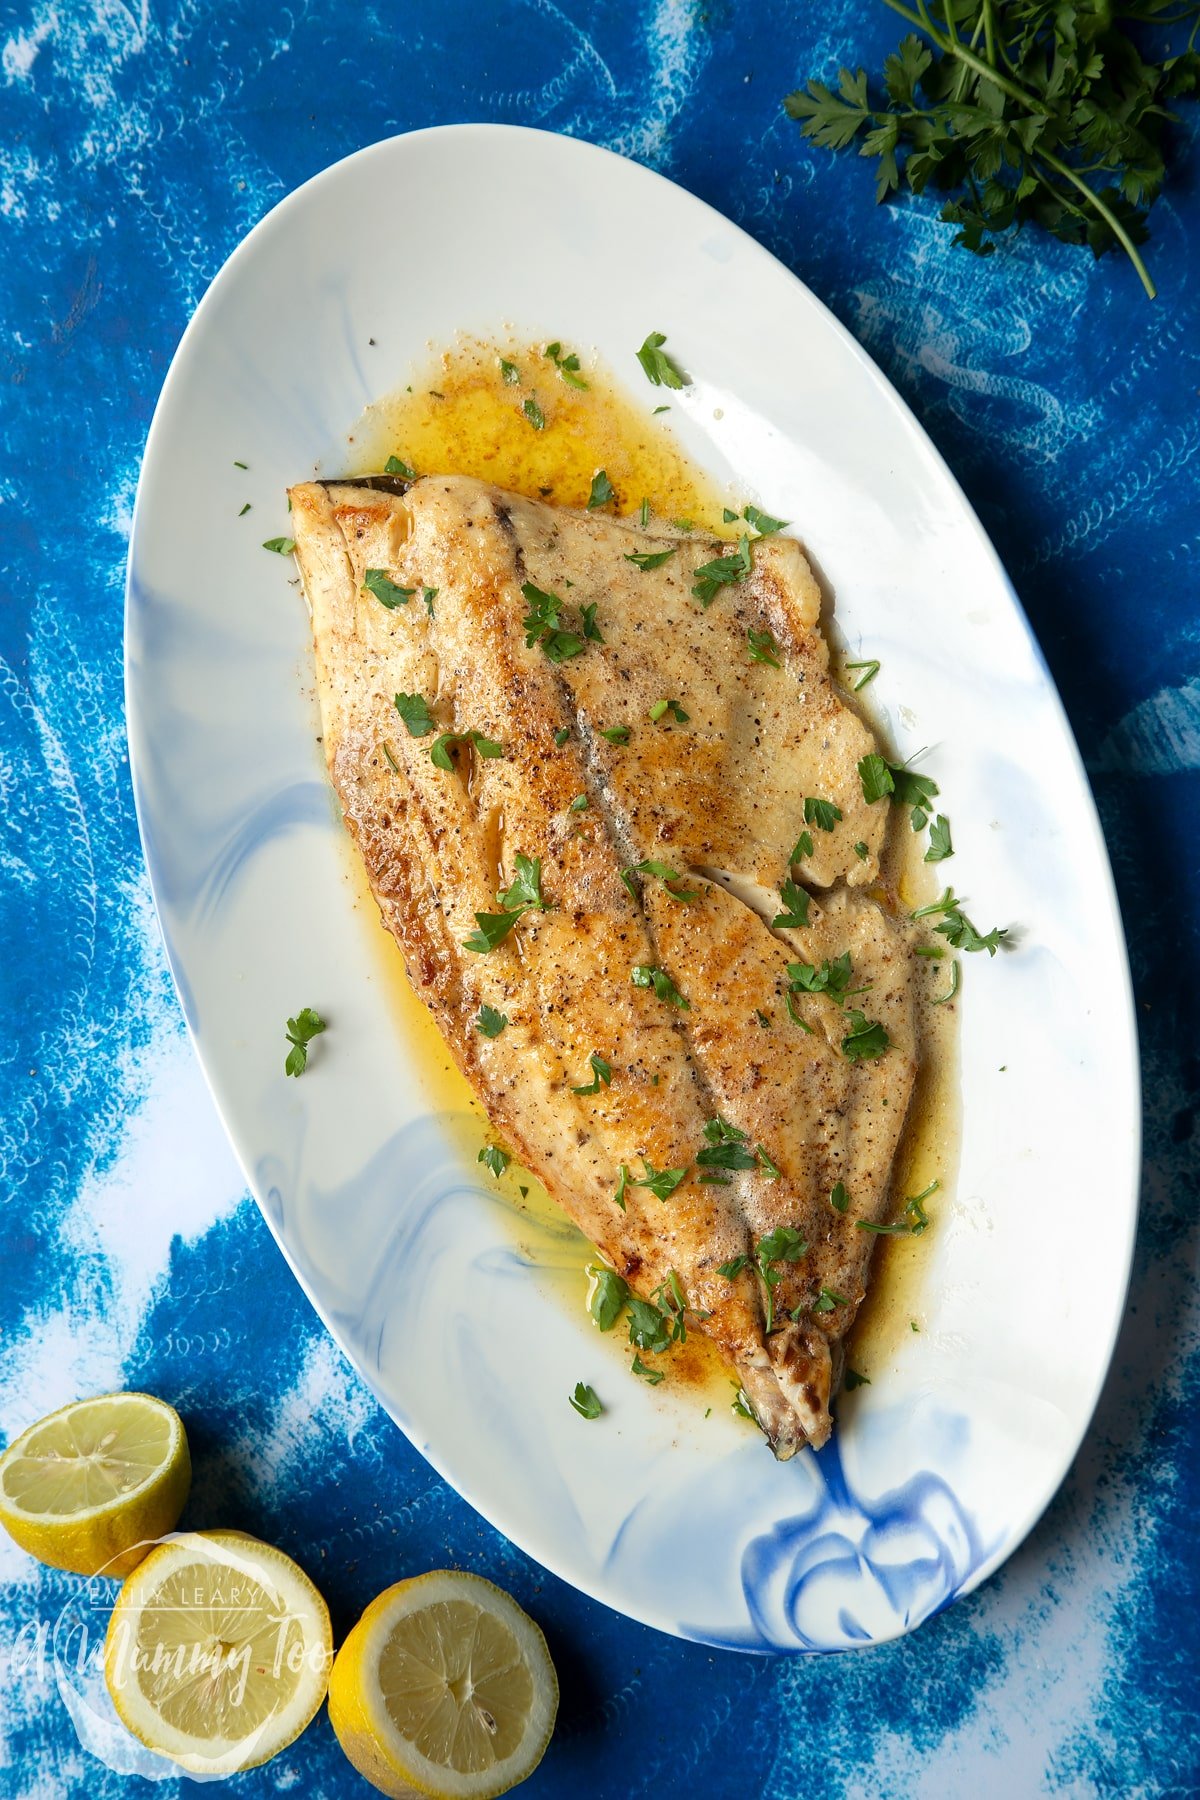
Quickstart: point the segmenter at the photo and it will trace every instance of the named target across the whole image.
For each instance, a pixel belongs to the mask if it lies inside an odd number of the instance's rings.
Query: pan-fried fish
[[[464,477],[429,476],[409,484],[306,483],[291,489],[293,535],[312,615],[328,768],[387,926],[402,947],[409,974],[502,1137],[642,1298],[657,1297],[666,1333],[680,1310],[727,1355],[777,1456],[827,1440],[847,1333],[862,1299],[875,1235],[859,1226],[881,1221],[918,1061],[911,935],[874,898],[888,804],[867,804],[856,765],[876,744],[829,679],[816,584],[798,544],[779,535],[729,544],[541,504]]]

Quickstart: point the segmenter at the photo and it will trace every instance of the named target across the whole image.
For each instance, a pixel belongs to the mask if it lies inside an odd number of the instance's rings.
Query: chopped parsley
[[[251,508],[251,503],[247,502],[242,507],[238,515],[240,517],[244,516]]]
[[[613,745],[622,746],[627,745],[631,734],[631,728],[626,726],[609,728],[602,728],[598,734]]]
[[[846,671],[864,671],[859,679],[854,684],[854,691],[858,692],[872,681],[879,672],[881,665],[878,660],[864,660],[845,663]]]
[[[570,1092],[577,1095],[588,1096],[598,1094],[602,1083],[606,1086],[611,1085],[612,1069],[608,1062],[597,1053],[591,1053],[589,1060],[594,1075],[590,1084],[573,1087]]]
[[[580,793],[569,804],[568,811],[578,813],[587,810],[589,803],[589,796],[585,793]]]
[[[784,880],[781,890],[781,901],[782,909],[771,921],[773,928],[803,928],[807,926],[810,898],[806,890],[802,889],[790,877]]]
[[[642,1377],[652,1386],[657,1385],[665,1379],[665,1371],[653,1369],[643,1363],[639,1354],[635,1354],[631,1367],[633,1373]]]
[[[889,795],[898,803],[913,806],[913,829],[919,831],[925,824],[930,800],[939,793],[938,784],[930,777],[918,774],[904,765],[893,765],[877,753],[872,753],[859,761],[857,766],[865,801],[872,804]]]
[[[384,741],[381,746],[386,760],[394,772],[400,773],[400,765],[396,759],[388,743]]]
[[[497,913],[475,913],[478,929],[463,940],[464,947],[478,954],[488,953],[499,945],[507,936],[525,909],[519,909]]]
[[[664,550],[656,552],[642,552],[626,553],[625,559],[631,562],[640,570],[644,572],[652,570],[665,564],[677,552],[677,546],[673,546]]]
[[[474,1021],[475,1028],[480,1034],[489,1039],[496,1039],[510,1022],[507,1016],[498,1010],[485,1003],[481,1007]]]
[[[950,986],[947,992],[932,999],[931,1004],[938,1005],[947,1003],[954,998],[959,989],[961,981],[961,964],[957,960],[951,964],[951,973]]]
[[[518,367],[512,360],[500,358],[499,365],[502,381],[505,385],[515,385],[520,383],[520,375]]]
[[[390,455],[385,465],[385,473],[396,475],[408,480],[417,480],[417,472],[413,467],[396,455]]]
[[[785,965],[792,990],[815,994],[826,994],[837,999],[845,993],[852,975],[852,964],[850,952],[845,952],[831,960],[827,959],[818,967],[802,961]]]
[[[246,462],[235,459],[233,466],[244,471],[248,469],[248,465]]]
[[[867,844],[863,841],[857,841],[853,847],[856,855],[861,860],[867,860],[869,853]]]
[[[498,1145],[485,1145],[478,1153],[477,1162],[487,1168],[494,1178],[500,1178],[511,1162],[511,1155]]]
[[[759,536],[771,535],[785,529],[790,522],[777,519],[762,511],[750,503],[743,508],[742,516]],[[731,520],[737,515],[726,515]]]
[[[919,1194],[908,1198],[899,1219],[889,1224],[879,1224],[864,1220],[856,1221],[857,1228],[876,1235],[913,1236],[921,1235],[928,1227],[929,1222],[923,1202],[939,1189],[940,1183],[935,1179]]]
[[[295,540],[290,537],[276,537],[263,542],[262,547],[267,550],[282,555],[290,555],[295,549]]]
[[[1002,940],[1008,936],[1008,928],[996,928],[985,934],[980,933],[964,913],[951,888],[947,888],[937,901],[915,911],[911,916],[915,919],[941,914],[942,922],[934,927],[935,933],[945,937],[952,947],[969,953],[985,951],[993,957]]]
[[[675,362],[662,348],[666,341],[666,335],[659,332],[650,332],[636,355],[639,362],[648,380],[655,386],[664,386],[670,389],[682,389],[687,383],[686,378]]]
[[[545,428],[545,416],[536,399],[531,396],[524,401],[522,410],[526,418],[534,429],[540,431]]]
[[[769,1029],[771,1024],[771,1020],[769,1015],[760,1009],[755,1009],[755,1017],[762,1028]]]
[[[657,1305],[631,1293],[628,1300],[629,1312],[628,1328],[630,1344],[639,1350],[645,1350],[650,1353],[660,1353],[670,1346],[670,1330],[668,1322]]]
[[[622,879],[633,874],[648,874],[662,881],[667,892],[671,898],[683,903],[689,903],[701,897],[699,890],[687,890],[678,886],[685,878],[663,862],[652,859],[647,859],[622,871]],[[636,891],[627,880],[626,885],[636,899]]]
[[[389,610],[408,603],[416,590],[399,586],[392,581],[385,570],[371,568],[366,570],[362,587],[362,591],[371,593]]]
[[[769,630],[749,627],[746,634],[749,656],[751,661],[765,664],[777,669],[782,666],[779,659],[779,647]]]
[[[450,751],[460,746],[472,746],[483,759],[495,759],[504,757],[504,748],[475,729],[462,733],[445,732],[439,735],[429,750],[431,761],[439,768],[452,773],[454,764]]]
[[[778,1227],[759,1242],[755,1252],[755,1262],[764,1285],[766,1302],[765,1335],[771,1335],[775,1322],[774,1291],[782,1279],[782,1271],[778,1264],[797,1262],[807,1252],[807,1242],[799,1232],[789,1227]]]
[[[805,829],[800,834],[789,856],[789,866],[813,855],[814,847],[811,834]]]
[[[847,1392],[852,1391],[862,1385],[870,1385],[870,1379],[851,1368],[847,1367],[844,1374],[843,1385]]]
[[[844,1215],[848,1209],[849,1203],[849,1195],[844,1183],[840,1179],[832,1189],[829,1196],[831,1207],[837,1212]]]
[[[592,479],[587,506],[588,511],[598,509],[615,501],[616,494],[605,470],[601,468]]]
[[[868,1021],[861,1011],[850,1009],[848,1016],[852,1028],[842,1040],[841,1047],[843,1054],[849,1061],[856,1062],[877,1059],[885,1053],[890,1043],[889,1035],[881,1023]]]
[[[298,1078],[306,1070],[308,1055],[308,1047],[312,1039],[327,1030],[327,1024],[314,1009],[307,1007],[300,1010],[297,1016],[286,1021],[286,1037],[291,1046],[285,1062],[285,1075]]]
[[[930,842],[924,857],[925,863],[937,863],[954,855],[949,822],[945,815],[938,814],[930,827]]]
[[[816,797],[806,797],[804,801],[804,817],[806,825],[814,825],[819,829],[827,833],[833,831],[837,822],[843,819],[843,812],[831,801]]]
[[[618,1183],[614,1195],[614,1202],[622,1211],[626,1211],[626,1204],[625,1195],[631,1179],[628,1168],[622,1162],[619,1166],[619,1174]]]
[[[544,354],[555,366],[564,382],[576,389],[587,391],[589,384],[578,374],[581,366],[579,357],[575,352],[563,356],[561,343],[556,341],[546,346]]]
[[[634,986],[641,988],[652,988],[658,998],[680,1009],[690,1010],[690,1002],[681,994],[668,974],[661,967],[646,965],[634,965],[631,971],[631,980]]]
[[[553,733],[555,746],[561,748],[566,744],[570,737],[570,727],[560,727]]]
[[[607,1332],[616,1324],[629,1297],[629,1289],[623,1278],[605,1265],[590,1265],[588,1271],[593,1283],[588,1300],[588,1312],[600,1331]]]
[[[748,537],[744,535],[739,538],[737,551],[714,559],[696,569],[692,594],[701,601],[703,607],[710,605],[723,586],[744,582],[752,567]]]
[[[539,858],[527,858],[518,852],[515,859],[516,874],[511,885],[497,894],[497,903],[503,910],[496,913],[474,913],[478,930],[464,939],[464,947],[476,953],[486,954],[502,943],[523,913],[531,909],[549,910],[541,892],[541,863]]]
[[[435,730],[436,722],[424,697],[420,694],[407,694],[400,692],[395,695],[394,704],[411,737],[425,737]]]
[[[645,1188],[662,1201],[666,1201],[688,1174],[687,1168],[670,1168],[659,1170],[646,1158],[642,1158],[645,1172],[642,1178],[633,1180],[629,1185]]]
[[[583,635],[585,639],[601,643],[605,641],[595,619],[595,615],[598,608],[598,602],[593,602],[581,607],[581,614],[583,625]]]
[[[831,1312],[840,1306],[846,1304],[845,1298],[835,1291],[823,1286],[812,1306],[813,1313],[823,1314]]]
[[[688,722],[690,716],[683,708],[679,701],[675,699],[660,699],[653,703],[649,711],[649,717],[652,722],[658,724],[669,712],[677,723],[683,723]]]
[[[755,1169],[758,1165],[757,1155],[748,1145],[747,1133],[718,1117],[706,1122],[703,1133],[707,1144],[696,1156],[697,1166],[706,1169],[716,1168],[727,1171],[745,1171]]]
[[[760,1422],[752,1408],[748,1397],[742,1387],[735,1383],[735,1395],[731,1405],[731,1410],[735,1415],[744,1418],[761,1427]]]
[[[570,1405],[586,1420],[594,1420],[600,1416],[604,1409],[593,1388],[580,1381],[575,1387],[573,1394],[569,1396]]]
[[[643,529],[648,527],[650,515],[650,502],[648,497],[644,496],[641,502],[639,511],[640,517],[640,522]]]
[[[561,610],[565,603],[558,595],[540,589],[530,582],[524,582],[521,591],[530,609],[522,624],[527,648],[539,644],[550,662],[560,664],[584,649],[584,638],[561,627]]]
[[[434,613],[434,602],[440,590],[436,587],[425,586],[423,589],[423,598],[428,614],[432,617]]]

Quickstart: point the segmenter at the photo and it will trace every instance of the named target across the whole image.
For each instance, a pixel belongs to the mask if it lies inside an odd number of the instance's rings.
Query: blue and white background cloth
[[[184,1524],[238,1524],[297,1554],[329,1598],[339,1636],[385,1582],[433,1565],[470,1567],[506,1585],[544,1624],[563,1682],[561,1725],[529,1794],[730,1796],[1189,1795],[1200,1791],[1200,1584],[1191,1520],[1200,1464],[1194,1128],[1200,1073],[1194,1042],[1200,874],[1200,246],[1196,194],[1200,108],[1186,114],[1149,252],[1161,299],[1147,303],[1131,270],[1027,235],[984,264],[967,257],[924,204],[874,208],[867,165],[809,149],[779,110],[784,91],[847,60],[878,68],[898,23],[871,0],[584,5],[581,0],[410,0],[402,9],[157,0],[17,0],[0,18],[0,1194],[0,1429],[6,1437],[76,1394],[136,1385],[172,1399],[188,1424],[197,1476]],[[752,231],[828,302],[899,386],[955,469],[1005,560],[1059,683],[1094,783],[1129,930],[1143,1041],[1147,1160],[1133,1289],[1110,1380],[1078,1462],[1041,1524],[997,1578],[904,1641],[860,1656],[772,1660],[713,1653],[628,1623],[549,1578],[492,1531],[412,1451],[322,1332],[245,1191],[189,1050],[157,934],[133,816],[122,728],[121,623],[125,550],[141,449],[160,382],[187,319],[224,258],[269,205],[328,162],[393,131],[466,119],[510,120],[584,136],[659,167]],[[136,1786],[82,1748],[60,1694],[47,1631],[77,1587],[3,1542],[0,1554],[0,1791],[16,1800],[105,1799]],[[239,1784],[245,1794],[365,1795],[321,1718],[298,1744]]]

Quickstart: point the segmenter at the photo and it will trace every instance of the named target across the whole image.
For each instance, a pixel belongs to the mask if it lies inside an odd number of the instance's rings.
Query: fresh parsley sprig
[[[464,948],[479,954],[486,954],[502,943],[524,912],[531,910],[548,911],[549,905],[541,893],[541,858],[529,858],[518,852],[515,857],[515,874],[512,883],[497,895],[498,913],[476,912],[474,916],[478,929],[463,940]]]
[[[327,1024],[314,1009],[307,1007],[300,1010],[296,1017],[288,1019],[286,1023],[286,1037],[291,1046],[285,1062],[285,1075],[298,1078],[307,1068],[308,1047],[312,1039],[327,1030]]]
[[[859,155],[877,158],[876,199],[881,202],[905,186],[918,195],[931,187],[947,195],[940,217],[957,228],[954,242],[981,256],[993,253],[998,236],[1032,222],[1068,244],[1087,245],[1097,257],[1119,245],[1130,259],[1149,297],[1156,291],[1137,246],[1147,238],[1147,216],[1162,186],[1172,102],[1200,92],[1200,6],[1189,0],[1127,0],[1118,8],[1091,0],[918,0],[884,0],[916,30],[885,61],[882,98],[871,96],[866,70],[840,69],[837,93],[818,80],[787,96],[784,107],[814,144],[837,150],[859,143]],[[1172,55],[1164,31],[1191,26],[1186,47]]]

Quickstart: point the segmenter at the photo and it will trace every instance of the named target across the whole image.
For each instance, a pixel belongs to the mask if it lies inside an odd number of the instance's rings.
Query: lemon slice
[[[84,1574],[127,1575],[157,1539],[174,1528],[186,1500],[191,1478],[190,1456],[182,1422],[171,1406],[143,1393],[118,1393],[76,1402],[41,1420],[16,1439],[0,1459],[0,1522],[20,1546],[46,1564]]]
[[[181,1533],[153,1550],[126,1581],[116,1601],[105,1641],[105,1680],[121,1721],[143,1744],[197,1774],[229,1774],[263,1763],[297,1738],[318,1710],[327,1688],[333,1638],[326,1604],[303,1570],[281,1551],[236,1530]]]
[[[532,1774],[551,1737],[558,1705],[558,1681],[541,1630],[507,1594],[482,1578],[464,1573],[437,1571],[391,1586],[369,1605],[339,1651],[330,1680],[330,1718],[341,1746],[358,1771],[383,1793],[396,1797],[418,1794],[464,1800],[491,1800]]]

